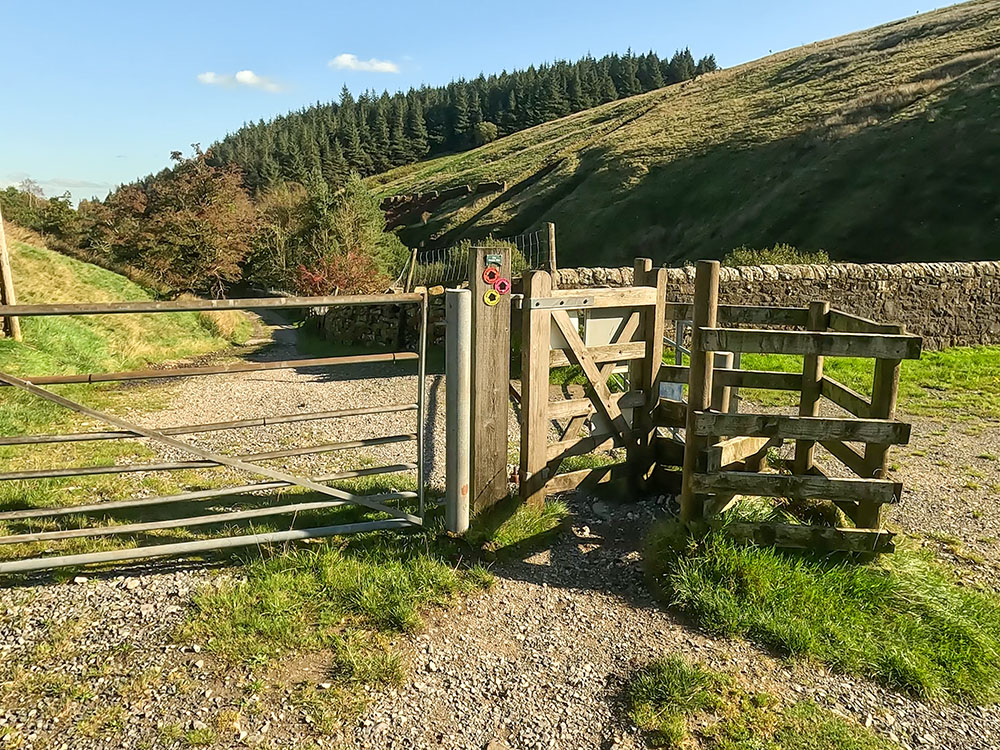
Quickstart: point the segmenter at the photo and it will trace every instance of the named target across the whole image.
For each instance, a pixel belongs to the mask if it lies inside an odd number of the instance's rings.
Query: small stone
[[[326,682],[322,683],[319,683],[316,687],[320,690],[328,690],[332,688],[332,683]]]
[[[73,584],[82,584],[86,583],[89,579],[85,576],[77,576],[73,578]]]
[[[197,669],[201,669],[203,668],[205,664],[204,660],[198,659],[200,660],[195,661],[193,666]]]
[[[125,583],[125,588],[128,590],[133,591],[141,586],[141,581],[137,578],[128,578]]]
[[[207,724],[199,720],[196,719],[191,721],[189,726],[193,730],[203,730],[207,729]]]

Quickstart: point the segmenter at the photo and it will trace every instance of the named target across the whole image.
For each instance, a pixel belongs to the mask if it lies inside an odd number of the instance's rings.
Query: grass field
[[[945,566],[905,546],[873,563],[861,564],[837,557],[739,545],[716,533],[694,546],[676,522],[667,522],[652,530],[645,556],[653,587],[665,601],[691,617],[705,630],[725,636],[745,636],[789,656],[827,664],[841,671],[861,675],[924,698],[990,703],[1000,697],[1000,601],[995,596],[959,586]]]
[[[418,192],[487,180],[506,180],[508,193],[447,204],[426,223],[403,231],[410,245],[433,235],[450,242],[463,232],[509,236],[549,219],[558,225],[561,265],[629,265],[636,255],[651,256],[658,263],[722,255],[741,244],[760,248],[784,241],[805,250],[826,249],[834,259],[894,261],[996,257],[995,231],[1000,215],[992,177],[1000,168],[1000,124],[994,114],[1000,101],[1000,1],[978,0],[854,34],[797,48],[691,81],[592,109],[506,137],[474,150],[414,164],[370,178],[374,187],[383,195]]]

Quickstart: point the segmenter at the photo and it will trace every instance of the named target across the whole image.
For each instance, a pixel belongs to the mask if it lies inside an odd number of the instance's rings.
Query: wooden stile
[[[700,435],[740,435],[817,441],[822,440],[842,440],[873,443],[904,444],[909,440],[911,425],[890,420],[787,416],[756,414],[721,414],[702,412],[695,415],[694,430]]]

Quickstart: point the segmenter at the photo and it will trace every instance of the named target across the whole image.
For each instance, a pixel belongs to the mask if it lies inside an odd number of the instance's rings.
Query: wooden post
[[[897,359],[876,359],[872,398],[871,419],[895,419],[901,361]],[[888,474],[888,458],[889,444],[867,443],[865,447],[864,456],[865,478],[886,479]],[[859,528],[881,529],[883,522],[883,505],[876,503],[859,502],[856,524]]]
[[[711,400],[712,409],[721,413],[729,413],[731,404],[732,388],[729,386],[721,386],[713,383],[713,392]],[[734,352],[718,352],[714,354],[714,368],[732,369],[734,362]]]
[[[547,238],[547,270],[551,278],[551,289],[558,289],[556,245],[556,231],[555,224],[551,222],[546,222]]]
[[[688,408],[686,417],[685,448],[681,499],[681,520],[688,524],[701,523],[704,518],[704,495],[696,495],[692,487],[693,475],[698,471],[700,458],[708,443],[708,437],[695,435],[695,412],[708,410],[712,389],[713,361],[711,355],[704,349],[702,328],[717,328],[720,265],[718,261],[699,261],[697,265],[693,311],[693,323],[689,378]]]
[[[501,276],[510,280],[511,258],[509,253],[495,248],[473,247],[470,254],[469,287],[472,292],[472,365],[471,487],[470,501],[473,512],[477,513],[492,506],[507,496],[509,384],[510,368],[510,294],[501,295],[498,303],[492,306],[486,303],[484,295],[493,288],[483,280],[488,254],[500,254],[499,267]]]
[[[6,241],[2,214],[0,214],[0,302],[5,305],[16,305],[16,300],[10,259]],[[10,316],[3,319],[3,328],[5,333],[16,341],[21,341],[22,337],[19,320],[16,316]]]
[[[820,355],[805,355],[803,362],[803,374],[799,410],[799,416],[818,416],[824,367],[824,357]],[[805,440],[796,440],[793,465],[793,470],[796,475],[804,475],[810,473],[814,464],[815,441]],[[809,306],[807,330],[821,332],[826,331],[830,306],[828,302],[820,301],[812,301]]]
[[[532,309],[531,301],[540,298],[547,298],[551,290],[551,276],[545,271],[530,271],[525,278],[522,306],[521,427],[520,465],[519,469],[521,498],[530,506],[538,508],[544,504],[547,473],[549,355],[551,336],[551,313],[549,308]]]
[[[653,440],[655,433],[652,416],[659,403],[658,378],[662,364],[666,301],[666,269],[653,269],[651,259],[640,258],[635,260],[633,286],[656,286],[656,306],[642,309],[637,339],[648,343],[647,356],[630,364],[630,380],[633,390],[642,390],[645,395],[645,408],[638,408],[633,411],[633,444],[627,447],[628,461],[630,465],[629,476],[634,482],[634,489],[642,492],[655,467],[655,458],[653,452]]]

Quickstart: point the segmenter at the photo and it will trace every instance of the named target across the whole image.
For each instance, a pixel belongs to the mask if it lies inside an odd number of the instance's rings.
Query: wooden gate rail
[[[221,300],[0,306],[0,316],[90,315],[253,309],[319,308],[348,305],[413,304],[420,305],[420,333],[418,351],[122,372],[20,377],[0,372],[0,383],[109,424],[112,430],[50,435],[19,435],[0,438],[0,446],[23,446],[136,438],[145,438],[193,455],[196,460],[127,465],[73,467],[0,473],[0,481],[226,466],[272,480],[214,489],[57,508],[33,508],[0,512],[0,520],[13,521],[163,505],[299,487],[330,497],[326,500],[294,503],[269,502],[264,496],[255,496],[264,505],[196,516],[104,526],[11,534],[0,538],[0,545],[131,534],[153,530],[217,524],[266,516],[294,514],[350,504],[388,515],[391,519],[263,534],[209,539],[79,555],[61,555],[0,562],[0,573],[38,570],[62,566],[190,553],[277,541],[288,541],[349,532],[422,525],[424,509],[424,431],[427,313],[426,293],[404,294]],[[352,364],[415,361],[419,364],[417,396],[415,403],[390,404],[151,429],[86,406],[44,389],[41,385],[69,383],[91,383]],[[175,438],[181,435],[333,418],[416,411],[416,432],[233,456],[208,451]],[[417,442],[417,461],[344,471],[313,477],[303,477],[263,465],[261,461],[409,441]],[[365,496],[327,486],[323,482],[416,469],[418,492],[394,492]],[[385,504],[395,500],[417,500],[419,515]]]

